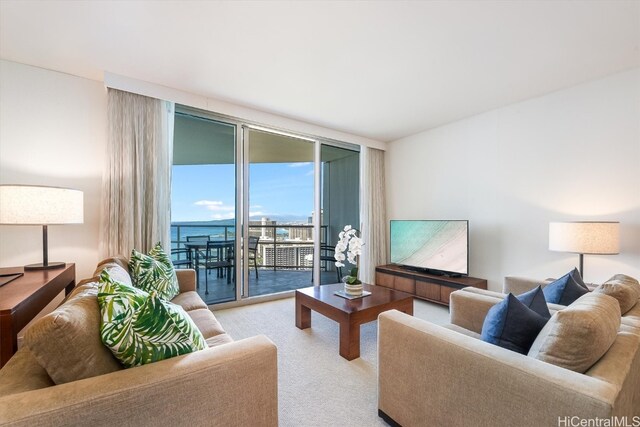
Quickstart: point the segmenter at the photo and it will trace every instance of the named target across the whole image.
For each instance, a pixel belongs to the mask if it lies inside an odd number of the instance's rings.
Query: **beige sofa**
[[[403,426],[463,426],[472,425],[557,426],[563,417],[606,418],[614,416],[640,416],[640,329],[632,323],[622,322],[612,347],[586,373],[582,374],[489,344],[479,339],[484,319],[489,308],[502,299],[502,294],[465,289],[453,292],[450,299],[450,324],[443,327],[393,310],[379,315],[378,346],[378,406],[380,416]],[[552,312],[565,307],[551,305]]]
[[[265,335],[233,342],[196,292],[195,274],[194,270],[177,270],[180,292],[172,301],[184,308],[203,334],[209,345],[208,349],[134,368],[123,369],[100,342],[96,277],[81,282],[60,307],[30,327],[26,334],[23,346],[0,371],[0,425],[33,426],[75,425],[110,426],[149,425],[276,426],[278,422],[277,379],[277,348]],[[99,263],[96,274],[106,268],[120,280],[130,281],[124,258],[113,258]]]

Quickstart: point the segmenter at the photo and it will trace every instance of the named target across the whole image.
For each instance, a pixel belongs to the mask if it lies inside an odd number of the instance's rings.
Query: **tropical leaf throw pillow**
[[[156,291],[157,296],[165,300],[169,301],[175,297],[179,292],[179,288],[174,267],[169,256],[164,251],[160,243],[157,243],[151,250],[148,255],[143,254],[134,249],[131,254],[129,265],[133,285],[138,288],[148,292]]]
[[[127,368],[150,363],[208,348],[205,339],[191,319],[181,307],[158,298],[154,292],[149,293],[112,280],[107,271],[102,271],[99,282],[98,301],[101,312],[101,320],[100,333],[102,341],[112,352],[117,359]]]

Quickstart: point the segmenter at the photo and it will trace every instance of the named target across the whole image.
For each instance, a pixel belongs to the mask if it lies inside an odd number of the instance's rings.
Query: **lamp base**
[[[64,268],[66,264],[63,262],[51,262],[46,265],[42,263],[25,265],[24,268],[25,271],[31,271],[46,270],[53,269]]]

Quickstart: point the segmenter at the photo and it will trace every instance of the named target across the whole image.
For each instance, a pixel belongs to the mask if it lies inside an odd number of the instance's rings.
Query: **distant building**
[[[268,239],[273,240],[275,233],[275,227],[270,227],[276,225],[276,221],[264,217],[259,221],[249,221],[249,236],[258,237],[262,239]]]
[[[304,227],[288,227],[288,235],[290,240],[294,240],[313,241],[313,227],[306,226]]]
[[[313,254],[313,244],[303,245],[289,245],[285,244],[278,244],[275,248],[271,245],[260,245],[260,249],[263,261],[263,265],[273,266],[274,264],[278,267],[286,268],[305,267],[311,267],[313,262],[314,261],[305,259],[306,255]]]

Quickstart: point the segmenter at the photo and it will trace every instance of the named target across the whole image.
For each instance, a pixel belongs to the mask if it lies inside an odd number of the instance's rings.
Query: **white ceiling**
[[[640,1],[545,1],[317,2],[95,1],[4,1],[0,2],[0,58],[101,80],[106,71],[224,100],[381,141],[389,141],[468,116],[621,71],[640,66]]]

